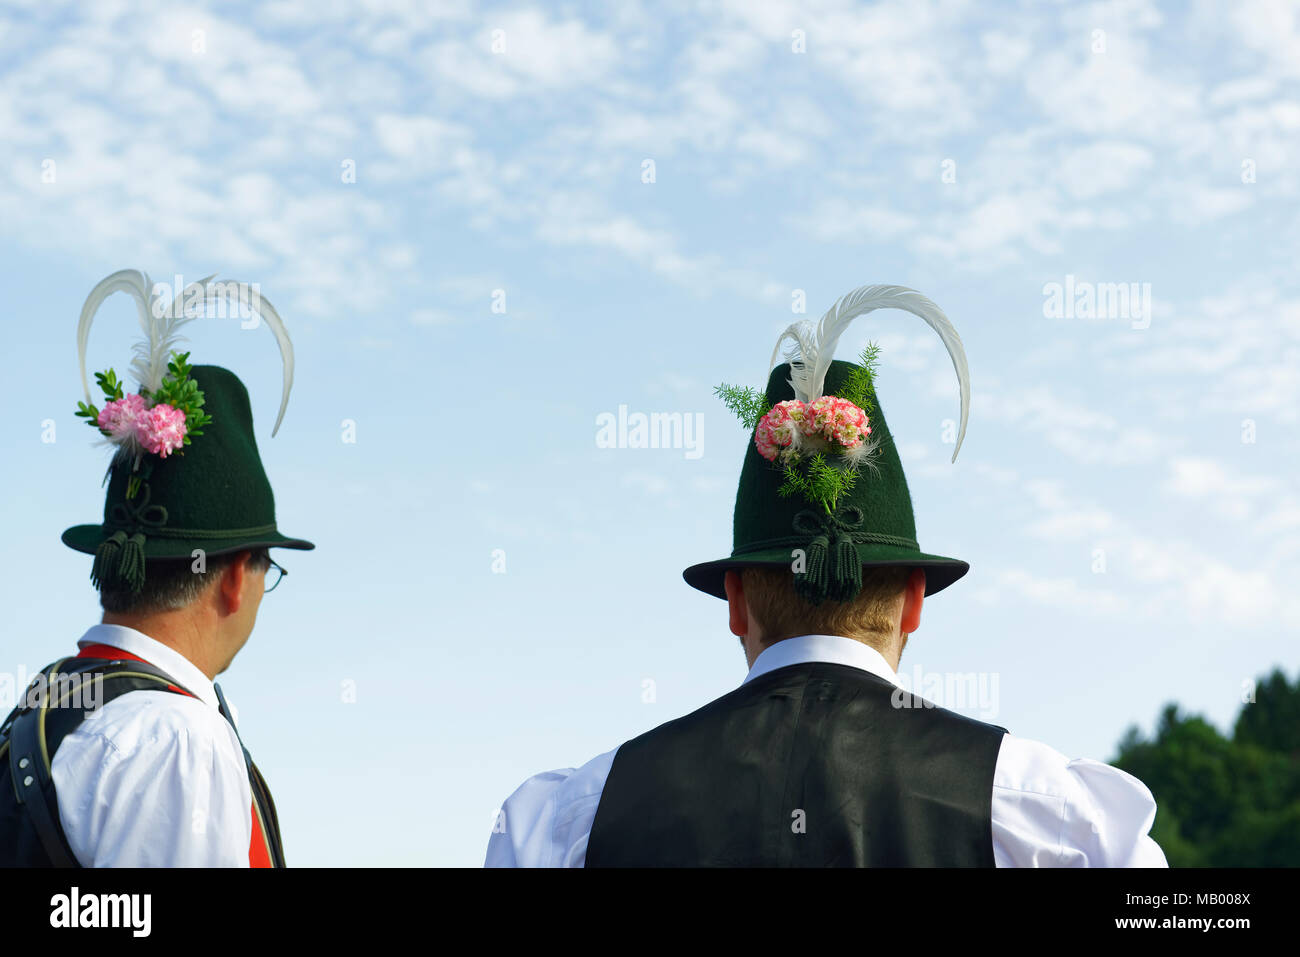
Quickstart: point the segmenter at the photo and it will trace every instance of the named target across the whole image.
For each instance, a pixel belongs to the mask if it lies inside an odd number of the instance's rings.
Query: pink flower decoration
[[[793,440],[793,430],[797,427],[804,431],[807,407],[800,400],[788,400],[775,405],[760,420],[756,428],[755,443],[760,454],[770,461],[775,461],[782,449],[788,448]]]
[[[136,434],[141,420],[148,416],[150,411],[147,402],[143,396],[137,393],[131,393],[121,399],[108,402],[98,416],[97,424],[115,437],[119,437]]]
[[[821,396],[808,407],[814,431],[846,448],[853,448],[861,444],[865,435],[869,434],[868,417],[864,411],[849,401],[833,396]]]
[[[755,434],[755,443],[760,455],[772,462],[779,457],[786,461],[800,454],[791,447],[794,437],[793,430],[797,427],[802,435],[811,438],[816,437],[835,442],[845,450],[859,447],[871,432],[865,411],[847,400],[833,396],[823,396],[808,404],[798,400],[790,400],[776,404],[758,423]]]
[[[147,415],[139,420],[137,431],[137,439],[146,450],[165,459],[171,452],[179,449],[183,446],[186,433],[186,414],[166,403],[160,403],[149,410]]]

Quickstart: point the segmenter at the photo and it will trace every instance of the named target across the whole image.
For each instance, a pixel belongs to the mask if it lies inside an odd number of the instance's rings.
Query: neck
[[[128,627],[143,634],[176,651],[197,667],[211,681],[229,666],[229,658],[221,654],[217,635],[213,629],[206,627],[186,610],[145,614],[123,614],[104,612],[102,623]]]
[[[898,671],[902,651],[908,639],[899,632],[895,632],[891,637],[882,636],[868,640],[852,636],[845,636],[861,642],[879,652],[894,671]],[[747,667],[752,668],[761,651],[786,638],[769,641],[752,632],[742,639],[742,644],[747,660]]]

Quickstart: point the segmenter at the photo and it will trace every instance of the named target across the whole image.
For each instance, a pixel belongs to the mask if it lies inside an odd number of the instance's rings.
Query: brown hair
[[[911,569],[904,567],[886,566],[863,569],[861,590],[856,598],[849,602],[826,601],[814,606],[795,593],[793,573],[786,567],[748,567],[741,570],[744,593],[751,615],[760,628],[765,646],[779,640],[805,634],[829,634],[853,638],[877,647],[891,638],[901,611],[904,591]]]

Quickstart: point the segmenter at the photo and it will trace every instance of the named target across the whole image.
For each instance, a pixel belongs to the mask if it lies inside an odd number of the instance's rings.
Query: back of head
[[[139,591],[120,581],[102,582],[100,586],[100,602],[104,611],[112,615],[140,617],[185,610],[200,600],[238,557],[238,552],[224,555],[207,557],[202,563],[191,558],[150,560],[145,580]],[[271,560],[268,548],[253,548],[247,567],[254,571],[266,571],[270,566]]]
[[[748,567],[741,570],[744,593],[750,612],[761,632],[764,645],[804,634],[836,635],[856,639],[881,651],[896,638],[904,600],[904,589],[911,570],[905,567],[877,567],[863,569],[861,589],[853,600],[810,603],[796,590],[794,573],[787,567]]]

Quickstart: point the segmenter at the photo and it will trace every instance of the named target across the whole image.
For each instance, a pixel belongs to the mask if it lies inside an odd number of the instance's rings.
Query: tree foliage
[[[1280,669],[1257,682],[1254,702],[1245,704],[1229,738],[1199,715],[1183,715],[1176,704],[1166,705],[1151,739],[1144,738],[1136,727],[1129,727],[1119,745],[1119,756],[1110,763],[1140,778],[1151,790],[1159,807],[1151,833],[1172,866],[1251,867],[1300,866],[1300,675],[1292,685]]]

